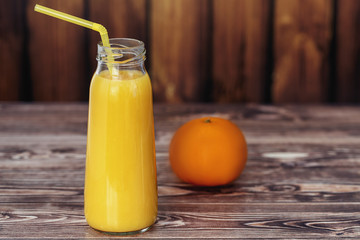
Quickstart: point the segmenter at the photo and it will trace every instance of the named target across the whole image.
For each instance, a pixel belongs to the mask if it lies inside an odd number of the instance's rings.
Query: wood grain
[[[293,208],[284,217],[282,204],[227,204],[223,205],[165,204],[160,203],[158,219],[152,230],[141,235],[142,238],[176,238],[180,236],[210,238],[222,237],[233,238],[243,238],[241,237],[258,238],[271,232],[279,238],[293,238],[300,237],[302,231],[303,239],[325,237],[355,237],[359,235],[356,227],[359,223],[359,219],[352,214],[360,208],[359,204],[344,205],[334,209],[333,205],[305,204],[289,205]],[[66,232],[59,232],[58,237],[67,238],[71,237],[76,238],[100,238],[105,236],[88,227],[83,216],[83,205],[74,203],[30,204],[15,203],[9,204],[7,209],[1,213],[2,219],[6,219],[6,223],[3,227],[2,236],[9,237],[24,237],[23,232],[12,232],[12,228],[18,224],[22,224],[25,232],[35,237],[38,233],[39,225],[55,229],[65,225],[69,227]],[[43,237],[53,237],[52,232],[44,232]],[[228,215],[235,207],[238,211]],[[193,208],[198,209],[195,213]]]
[[[34,4],[38,3],[98,22],[106,26],[111,37],[125,37],[136,38],[144,41],[148,52],[147,68],[153,81],[154,97],[157,102],[262,102],[283,103],[360,102],[360,74],[358,69],[360,52],[358,44],[359,34],[357,30],[360,9],[358,0],[202,0],[195,1],[187,0],[66,0],[40,1],[0,0],[0,28],[2,33],[0,37],[0,100],[7,101],[21,100],[30,101],[87,101],[90,79],[96,67],[96,45],[100,40],[98,33],[33,12]]]
[[[210,43],[208,38],[209,28],[209,2],[205,0],[191,1],[193,0],[151,0],[151,35],[150,39],[151,47],[150,59],[151,63],[151,67],[150,71],[152,78],[154,97],[156,101],[176,102],[203,101],[206,99],[208,79],[211,74],[209,70],[209,57]]]
[[[337,79],[336,84],[337,96],[336,100],[339,102],[360,102],[360,73],[359,68],[360,60],[359,56],[360,52],[359,39],[360,41],[360,34],[358,30],[360,19],[360,2],[355,0],[346,1],[338,1],[336,29],[336,50],[337,58],[336,65]]]
[[[232,238],[237,239],[263,238],[270,239],[358,239],[360,235],[360,170],[360,112],[358,106],[279,106],[247,105],[218,105],[208,104],[176,105],[154,104],[155,120],[157,168],[158,172],[159,212],[157,222],[150,231],[143,234],[124,238],[165,239],[200,239]],[[67,239],[88,238],[117,238],[100,233],[88,227],[83,214],[83,185],[85,161],[87,104],[0,104],[0,239],[29,238]],[[179,126],[193,118],[210,115],[230,119],[242,129],[248,142],[249,157],[245,172],[234,183],[220,187],[199,187],[181,182],[172,172],[168,160],[168,146],[173,134]]]
[[[24,26],[23,1],[19,0],[10,1],[4,0],[0,0],[0,33],[0,70],[1,74],[0,81],[0,100],[7,100],[14,101],[20,99],[20,88],[23,76],[21,71],[25,68],[23,60],[24,46]]]
[[[36,3],[80,17],[84,18],[84,0],[59,0],[47,1],[43,0],[37,1],[32,0],[27,2],[27,18],[29,26],[29,45],[31,68],[31,76],[33,87],[33,99],[37,101],[78,101],[87,99],[90,79],[86,79],[87,74],[86,71],[88,63],[85,46],[85,29],[81,27],[35,12],[34,7]]]
[[[219,0],[213,1],[213,45],[212,49],[213,53],[212,63],[214,100],[221,102],[264,102],[267,94],[266,92],[271,90],[266,88],[270,79],[269,63],[271,44],[270,38],[271,22],[271,1],[257,0],[229,0],[225,1]]]
[[[329,67],[329,53],[332,30],[331,24],[333,15],[332,4],[332,0],[294,0],[290,1],[286,0],[279,0],[275,2],[275,19],[274,28],[275,34],[274,53],[273,94],[273,100],[275,103],[288,102],[325,102],[328,98]]]
[[[148,40],[146,30],[147,23],[146,22],[147,17],[146,0],[89,0],[89,18],[92,21],[97,22],[106,27],[110,38],[134,38],[144,42],[146,49],[148,46]],[[97,63],[95,60],[97,53],[97,45],[101,40],[99,35],[96,31],[89,32],[90,38],[89,54],[91,59],[91,74],[95,71]]]

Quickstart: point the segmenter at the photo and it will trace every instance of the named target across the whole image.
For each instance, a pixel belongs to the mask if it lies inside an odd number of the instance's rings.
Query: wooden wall
[[[165,102],[190,102],[194,101],[211,102],[319,103],[328,102],[360,102],[360,0],[354,0],[153,0],[0,0],[0,101],[87,101],[91,76],[96,66],[96,44],[100,39],[96,32],[48,17],[33,11],[34,5],[37,3],[103,24],[108,30],[110,37],[132,37],[144,41],[148,50],[147,68],[151,75],[155,100]]]

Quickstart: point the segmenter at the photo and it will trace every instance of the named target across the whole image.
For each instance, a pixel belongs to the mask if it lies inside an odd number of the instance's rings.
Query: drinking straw
[[[114,61],[110,47],[108,33],[105,27],[100,24],[89,21],[72,15],[68,14],[49,8],[36,4],[34,10],[41,13],[69,22],[88,28],[96,31],[100,34],[103,45],[108,56],[109,60],[107,64],[111,76],[112,70],[112,66],[108,63]]]

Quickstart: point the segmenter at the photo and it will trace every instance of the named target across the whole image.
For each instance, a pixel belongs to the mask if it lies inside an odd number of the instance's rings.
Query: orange
[[[247,148],[246,141],[242,132],[235,124],[228,120],[215,117],[205,117],[197,119],[191,120],[179,128],[175,133],[171,141],[169,151],[169,157],[171,166],[176,175],[184,181],[193,184],[203,186],[215,186],[228,184],[236,179],[241,173],[245,166],[247,158]]]

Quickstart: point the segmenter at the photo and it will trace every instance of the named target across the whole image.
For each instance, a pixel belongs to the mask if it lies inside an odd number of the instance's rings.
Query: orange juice
[[[90,88],[89,113],[85,184],[85,216],[89,225],[95,229],[107,232],[131,232],[146,229],[155,222],[157,214],[157,191],[153,116],[152,93],[150,80],[147,73],[139,70],[120,70],[116,79],[111,79],[108,71],[103,71],[93,77]]]

